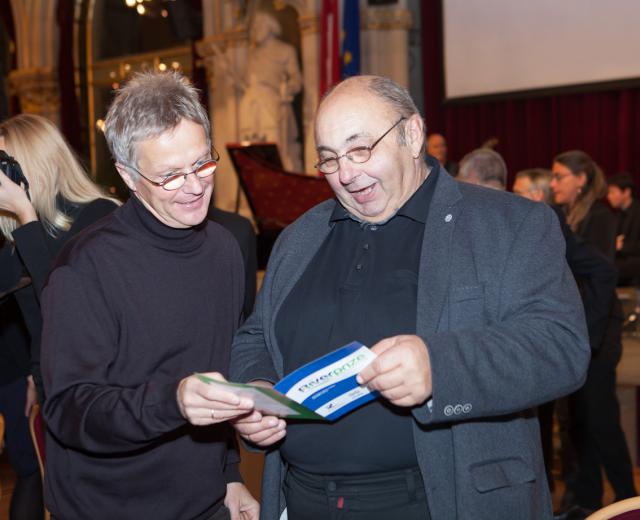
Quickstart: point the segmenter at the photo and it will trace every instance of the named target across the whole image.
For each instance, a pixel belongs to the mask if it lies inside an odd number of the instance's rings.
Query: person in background
[[[635,284],[640,274],[640,205],[635,197],[635,183],[630,173],[620,173],[611,177],[607,180],[608,186],[607,198],[611,207],[617,210],[618,224],[616,242],[616,263],[619,273],[619,280],[618,285],[625,286]]]
[[[552,175],[550,170],[542,168],[524,169],[516,174],[512,190],[516,194],[537,202],[544,202],[548,204],[552,204],[552,195],[550,185]]]
[[[612,296],[606,325],[600,339],[591,338],[592,355],[585,385],[569,397],[570,424],[572,441],[577,454],[578,470],[575,481],[567,483],[567,495],[563,501],[569,505],[568,518],[572,520],[586,517],[591,512],[602,506],[603,483],[601,474],[602,468],[614,490],[616,501],[636,495],[631,462],[626,440],[620,424],[620,409],[616,394],[616,368],[621,356],[622,313],[620,303],[614,292]],[[601,199],[606,195],[607,187],[602,171],[589,155],[579,149],[562,153],[555,157],[552,168],[551,186],[554,202],[563,208],[570,229],[596,248],[612,262],[614,261],[617,224],[615,217]]]
[[[596,248],[577,235],[568,227],[564,213],[560,207],[554,205],[566,243],[565,255],[569,266],[578,284],[582,298],[592,348],[596,348],[601,344],[607,325],[617,277],[617,273],[614,264]],[[538,412],[541,428],[542,443],[548,478],[553,490],[552,474],[553,452],[552,438],[554,408],[557,412],[562,445],[561,449],[562,475],[565,482],[575,478],[576,468],[576,458],[569,434],[569,423],[567,399],[563,398],[557,402],[553,401],[539,406]],[[551,187],[552,174],[550,170],[539,168],[533,168],[520,171],[516,175],[513,187],[513,192],[530,200],[551,204],[553,198]]]
[[[105,117],[105,136],[117,169],[132,194],[125,204],[90,230],[67,244],[57,259],[43,293],[44,336],[43,351],[43,378],[48,397],[43,410],[48,429],[45,503],[56,519],[94,518],[192,520],[258,519],[259,507],[241,481],[238,466],[239,458],[227,420],[252,410],[253,403],[202,381],[194,372],[205,372],[208,377],[223,380],[227,372],[230,343],[242,316],[245,271],[238,243],[223,227],[207,219],[218,156],[211,139],[209,118],[194,87],[179,73],[136,73],[117,93]]]
[[[460,162],[460,167],[458,176],[458,180],[465,182],[499,190],[505,190],[507,179],[507,168],[503,159],[500,154],[488,148],[479,148],[466,154]]]
[[[252,224],[250,220],[238,214],[210,206],[208,213],[208,218],[213,221],[221,225],[231,233],[237,241],[241,251],[245,270],[245,287],[243,309],[243,315],[245,318],[249,316],[253,308],[257,286],[257,238]]]
[[[436,158],[449,174],[454,177],[457,176],[459,167],[458,163],[448,160],[448,149],[445,137],[439,133],[430,133],[427,139],[427,153]]]
[[[0,295],[0,413],[4,420],[4,450],[16,475],[15,484],[11,493],[11,500],[9,510],[9,520],[43,520],[44,510],[42,495],[42,484],[38,461],[30,435],[28,420],[35,398],[35,391],[29,391],[25,400],[26,379],[29,375],[29,337],[23,322],[22,316],[13,294]]]
[[[230,374],[233,380],[268,385],[308,362],[357,339],[378,355],[358,376],[358,382],[380,393],[380,397],[332,423],[287,421],[255,412],[234,420],[235,426],[245,440],[267,449],[262,490],[262,520],[278,520],[286,509],[289,520],[360,519],[446,519],[547,520],[552,514],[534,407],[581,386],[590,354],[583,313],[574,281],[562,255],[563,239],[552,209],[505,193],[454,181],[435,158],[425,154],[425,124],[408,92],[387,77],[354,76],[337,85],[321,103],[314,121],[318,166],[337,196],[315,207],[282,232],[274,248],[253,313],[237,333],[232,349]]]
[[[117,207],[118,202],[91,181],[68,144],[54,123],[39,115],[21,114],[0,123],[0,150],[3,154],[0,172],[0,231],[2,235],[0,250],[0,293],[6,295],[2,306],[3,380],[0,390],[1,413],[5,416],[7,449],[17,477],[11,504],[11,518],[29,519],[43,517],[42,485],[36,456],[28,428],[28,418],[36,401],[44,399],[40,374],[40,354],[42,322],[39,300],[50,267],[57,253],[67,240]],[[10,179],[7,173],[21,171],[24,178],[17,183]],[[29,338],[29,348],[24,348],[25,337]]]
[[[68,239],[115,209],[119,203],[91,180],[54,123],[41,116],[30,114],[21,114],[0,123],[0,148],[17,162],[29,186],[28,193],[25,186],[16,184],[0,170],[0,231],[6,239],[0,253],[0,291],[6,291],[29,279],[31,283],[14,291],[31,339],[31,355],[32,371],[41,401],[43,396],[39,365],[42,321],[39,305],[40,295],[53,259]]]

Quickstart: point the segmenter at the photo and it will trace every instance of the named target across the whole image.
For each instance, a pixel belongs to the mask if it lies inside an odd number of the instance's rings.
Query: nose
[[[337,173],[339,177],[341,184],[346,185],[351,184],[353,180],[357,178],[360,173],[356,165],[346,157],[339,158],[338,162],[339,168]]]
[[[196,172],[192,172],[186,175],[185,183],[182,188],[184,191],[190,194],[197,195],[201,194],[204,190],[204,180],[199,178],[195,173]]]

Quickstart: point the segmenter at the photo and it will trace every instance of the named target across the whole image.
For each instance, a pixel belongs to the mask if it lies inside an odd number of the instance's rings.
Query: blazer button
[[[457,404],[454,409],[454,413],[457,415],[459,415],[462,413],[463,409],[462,405],[458,404]]]
[[[471,411],[472,407],[473,406],[469,403],[467,403],[463,405],[463,412],[465,413],[469,413]]]
[[[452,405],[447,405],[444,409],[444,413],[446,417],[453,415],[454,413],[454,409]]]

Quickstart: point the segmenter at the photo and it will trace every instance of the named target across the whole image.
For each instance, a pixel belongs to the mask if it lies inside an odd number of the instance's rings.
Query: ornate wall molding
[[[9,73],[9,87],[11,92],[19,97],[22,111],[28,113],[40,114],[55,121],[59,118],[60,98],[57,70],[52,67],[35,67],[37,68],[21,69],[14,70]]]
[[[368,8],[361,11],[361,30],[411,30],[413,23],[412,13],[407,9],[397,8]]]

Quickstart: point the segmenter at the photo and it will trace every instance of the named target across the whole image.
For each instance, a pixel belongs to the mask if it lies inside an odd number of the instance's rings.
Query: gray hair
[[[516,179],[523,178],[528,178],[533,188],[539,190],[543,193],[545,202],[550,203],[552,199],[550,184],[552,177],[552,172],[547,169],[541,168],[532,168],[519,171],[516,175]]]
[[[507,174],[507,167],[501,155],[493,150],[486,148],[480,148],[470,152],[461,159],[458,177],[462,180],[468,180],[470,176],[475,175],[477,179],[477,183],[484,186],[492,187],[504,190],[506,188]]]
[[[372,76],[368,82],[367,87],[370,92],[384,101],[402,116],[408,119],[415,114],[422,117],[411,96],[408,91],[390,78],[379,76]],[[404,124],[400,124],[398,133],[399,137],[399,144],[406,145],[406,140]],[[424,132],[426,137],[426,124],[424,124]],[[424,148],[426,145],[426,138],[423,144]]]
[[[198,90],[179,72],[147,72],[137,73],[122,87],[116,91],[114,99],[108,111],[105,121],[105,137],[115,162],[124,165],[137,166],[138,144],[174,128],[185,118],[203,127],[209,148],[211,144],[210,124],[207,112],[200,102]]]

